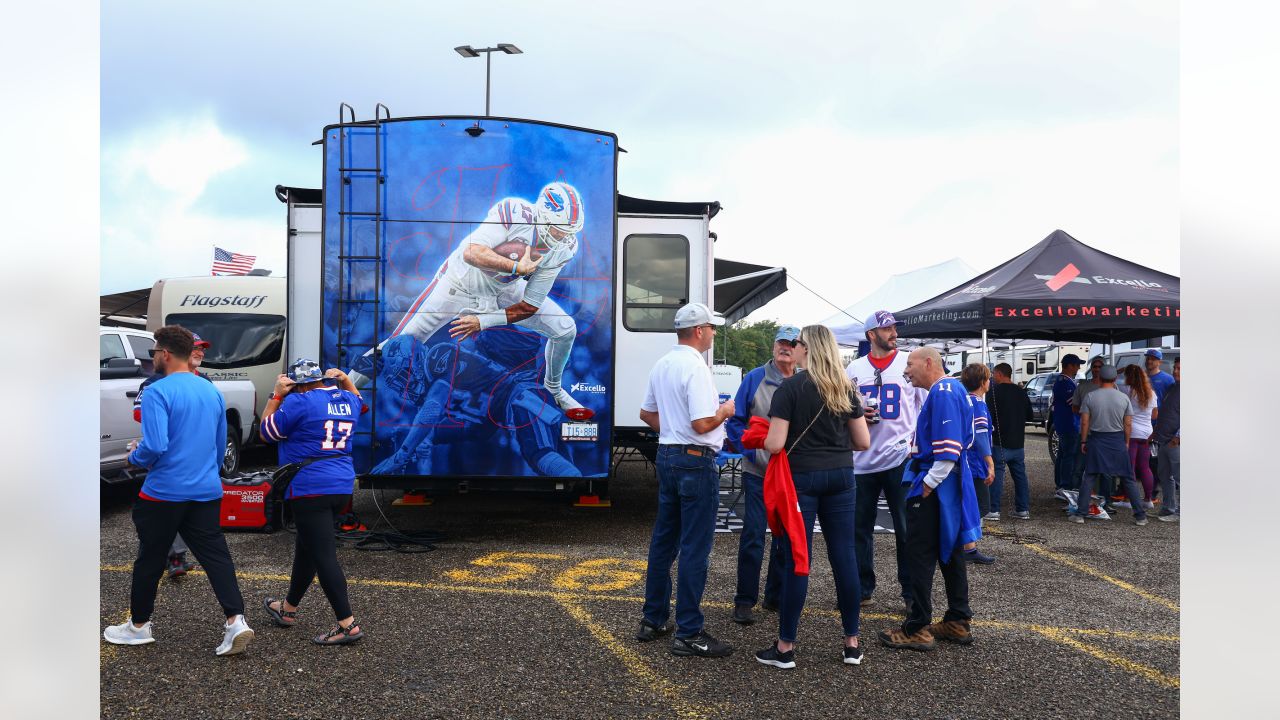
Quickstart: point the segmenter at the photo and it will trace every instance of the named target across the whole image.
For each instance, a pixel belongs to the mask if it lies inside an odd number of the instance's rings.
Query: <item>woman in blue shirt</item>
[[[336,557],[335,520],[352,498],[355,476],[351,456],[351,437],[364,406],[360,395],[348,375],[335,368],[322,373],[316,362],[300,358],[290,367],[288,375],[280,375],[259,427],[263,441],[279,444],[279,463],[307,463],[296,473],[286,493],[297,529],[295,553],[289,590],[284,599],[266,598],[263,605],[276,626],[293,627],[300,600],[317,576],[337,619],[337,626],[312,640],[319,645],[350,644],[365,636],[352,615],[345,576]]]

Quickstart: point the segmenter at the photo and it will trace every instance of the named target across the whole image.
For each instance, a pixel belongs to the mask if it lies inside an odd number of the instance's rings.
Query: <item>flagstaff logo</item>
[[[246,296],[237,295],[219,296],[207,296],[195,294],[185,296],[179,306],[199,306],[210,307],[233,306],[249,308],[259,308],[268,297],[264,295]]]
[[[1035,274],[1036,279],[1045,280],[1045,285],[1053,292],[1059,291],[1069,283],[1108,285],[1122,285],[1146,289],[1166,290],[1163,286],[1158,283],[1137,279],[1125,279],[1096,275],[1089,277],[1082,276],[1080,270],[1072,263],[1068,263],[1064,268],[1054,275],[1047,275]]]

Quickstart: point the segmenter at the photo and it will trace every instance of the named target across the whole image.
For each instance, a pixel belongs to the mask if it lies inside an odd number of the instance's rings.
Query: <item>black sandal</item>
[[[264,599],[263,606],[266,611],[275,625],[286,628],[293,627],[297,621],[297,611],[286,611],[284,608],[284,601],[269,597]],[[279,611],[271,606],[276,602],[280,603]]]
[[[338,625],[325,634],[314,637],[311,642],[320,645],[337,645],[354,643],[362,639],[364,635],[357,622],[353,621],[346,629]]]

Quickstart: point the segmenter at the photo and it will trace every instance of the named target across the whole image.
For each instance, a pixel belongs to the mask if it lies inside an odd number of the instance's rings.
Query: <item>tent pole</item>
[[[984,326],[982,330],[981,340],[982,338],[982,348],[981,352],[982,356],[982,362],[984,365],[988,363],[988,339],[987,330]]]

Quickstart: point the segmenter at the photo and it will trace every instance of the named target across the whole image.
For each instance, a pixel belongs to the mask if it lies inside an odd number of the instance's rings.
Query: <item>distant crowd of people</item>
[[[877,636],[883,647],[928,651],[939,641],[973,643],[966,565],[996,562],[978,549],[983,523],[1000,521],[1006,466],[1014,484],[1012,519],[1031,520],[1031,499],[1025,459],[1025,433],[1033,412],[1026,390],[1013,382],[1009,364],[971,364],[951,378],[938,351],[927,347],[907,353],[897,350],[897,321],[887,310],[874,313],[863,328],[871,350],[842,369],[835,338],[825,326],[781,326],[775,335],[771,360],[744,375],[734,398],[721,402],[704,357],[725,320],[701,303],[682,306],[673,321],[679,343],[652,370],[639,417],[658,434],[658,512],[649,551],[644,605],[636,639],[646,643],[670,634],[673,655],[724,658],[735,649],[709,633],[701,609],[719,501],[719,454],[740,454],[745,509],[739,542],[733,622],[756,623],[755,606],[778,613],[778,635],[771,645],[754,653],[757,662],[785,669],[795,668],[800,617],[806,600],[814,519],[821,521],[841,618],[843,663],[858,665],[864,657],[860,636],[860,609],[875,602],[874,539],[878,500],[883,495],[893,522],[897,588],[905,620]],[[1148,350],[1145,368],[1125,367],[1123,389],[1117,389],[1118,370],[1094,357],[1088,379],[1076,383],[1081,359],[1068,354],[1053,392],[1053,429],[1059,441],[1054,465],[1055,497],[1067,501],[1071,521],[1115,511],[1122,490],[1139,526],[1158,505],[1160,520],[1178,519],[1179,365],[1175,359],[1172,376],[1160,370],[1161,351]],[[930,597],[937,571],[941,570],[948,607],[936,623]],[[762,598],[761,594],[766,527],[773,532]],[[671,569],[678,557],[673,625]]]

